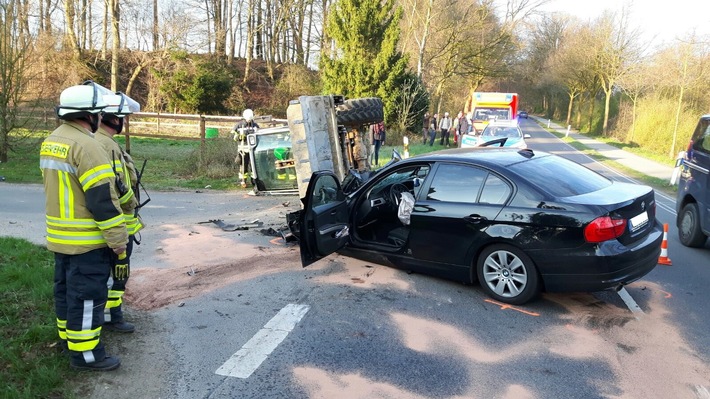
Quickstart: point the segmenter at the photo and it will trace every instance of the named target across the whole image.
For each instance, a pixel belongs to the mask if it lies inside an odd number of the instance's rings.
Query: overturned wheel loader
[[[299,197],[304,197],[312,173],[321,170],[332,170],[340,179],[346,192],[352,191],[369,178],[370,168],[369,160],[370,150],[369,125],[383,121],[383,112],[382,101],[378,98],[364,98],[344,100],[342,96],[302,96],[297,100],[291,101],[287,110],[288,125],[291,136],[291,150],[296,174]]]

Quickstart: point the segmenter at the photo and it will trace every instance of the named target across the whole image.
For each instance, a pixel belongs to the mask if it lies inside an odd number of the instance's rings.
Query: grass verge
[[[0,398],[65,398],[72,397],[66,384],[73,374],[69,367],[68,358],[61,355],[56,344],[58,340],[53,303],[53,255],[46,248],[35,245],[23,239],[8,237],[0,237],[0,336],[4,342],[0,349]]]

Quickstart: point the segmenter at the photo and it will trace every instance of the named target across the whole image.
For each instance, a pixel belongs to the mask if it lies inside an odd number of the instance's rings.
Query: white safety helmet
[[[107,104],[107,106],[103,111],[104,114],[111,115],[121,118],[134,112],[140,112],[140,105],[135,101],[121,92],[117,92],[114,94],[103,95],[104,100]]]
[[[70,120],[88,116],[88,114],[99,114],[107,105],[104,101],[103,96],[99,95],[95,85],[80,85],[72,86],[61,92],[60,99],[60,103],[56,108],[57,116],[61,119]]]
[[[249,109],[245,109],[242,115],[245,121],[249,122],[253,121],[254,117],[254,113],[253,110]]]

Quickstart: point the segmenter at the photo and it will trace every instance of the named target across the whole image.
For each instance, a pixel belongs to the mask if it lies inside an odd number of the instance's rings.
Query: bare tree
[[[595,69],[605,96],[605,102],[602,132],[607,136],[609,120],[610,101],[617,83],[628,73],[630,67],[639,56],[638,41],[638,31],[630,28],[628,20],[628,12],[625,8],[618,18],[614,13],[606,12],[597,20],[594,28],[594,39],[598,46],[595,56]]]
[[[111,7],[112,44],[111,78],[111,90],[115,92],[118,90],[119,71],[119,56],[121,39],[120,41],[120,13],[119,0],[109,0]]]
[[[64,0],[64,7],[66,28],[65,35],[65,45],[69,47],[72,51],[76,60],[80,60],[82,53],[81,48],[78,41],[75,30],[76,15],[76,11],[75,7],[74,0]]]
[[[22,104],[27,104],[24,97],[27,93],[32,76],[30,69],[32,53],[32,43],[30,35],[25,34],[20,19],[20,12],[15,1],[0,2],[0,163],[7,163],[13,142],[10,134],[17,129],[25,125],[26,119],[20,116]]]

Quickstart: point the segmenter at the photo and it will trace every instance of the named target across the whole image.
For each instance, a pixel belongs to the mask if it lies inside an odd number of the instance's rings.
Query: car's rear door
[[[304,208],[301,213],[299,222],[300,226],[300,233],[299,242],[302,264],[305,267],[330,254],[342,248],[349,240],[350,230],[347,199],[343,193],[338,179],[332,172],[320,171],[312,174],[304,200]]]

